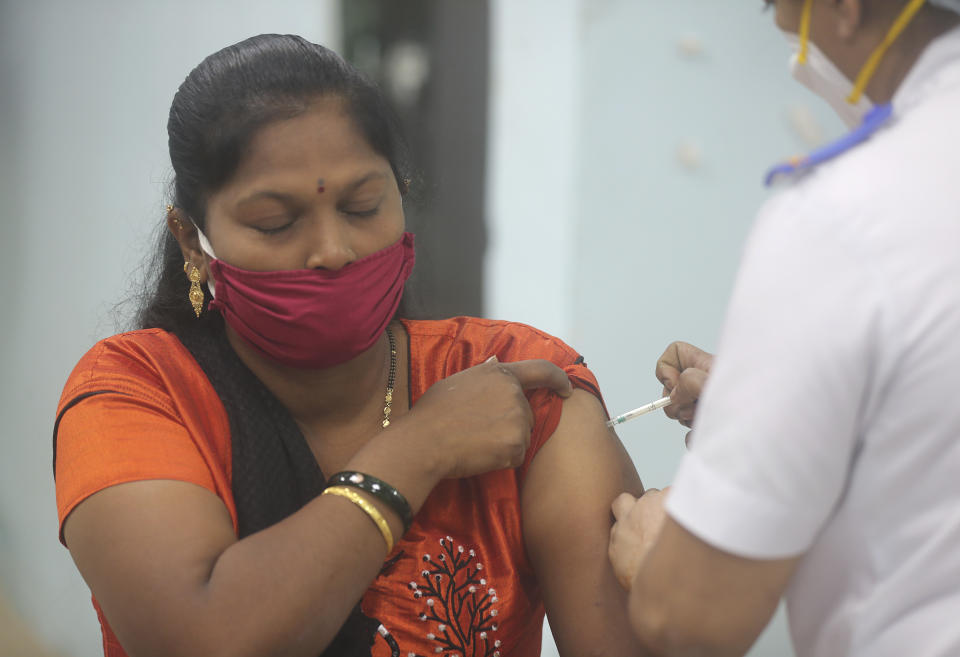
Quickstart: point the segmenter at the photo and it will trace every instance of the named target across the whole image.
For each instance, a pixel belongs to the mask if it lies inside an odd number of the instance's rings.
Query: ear
[[[843,41],[851,41],[863,25],[864,13],[863,0],[832,0],[836,17],[836,34]]]
[[[177,241],[180,247],[184,260],[200,270],[201,282],[205,283],[208,278],[205,255],[200,247],[198,232],[192,221],[184,218],[185,214],[177,208],[167,205],[167,226],[171,233]]]

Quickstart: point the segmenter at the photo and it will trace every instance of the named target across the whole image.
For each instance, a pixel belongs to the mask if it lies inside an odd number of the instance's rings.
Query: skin
[[[629,615],[642,648],[652,655],[744,655],[770,620],[802,555],[778,560],[747,559],[713,548],[670,518],[663,508],[669,491],[650,490],[638,499],[627,492],[617,498],[611,508],[617,520],[611,532],[609,556],[620,582],[630,591]],[[865,61],[884,36],[904,3],[853,0],[815,0],[811,22],[811,38],[850,79],[854,79]],[[934,38],[958,24],[956,15],[929,7],[921,11],[886,56],[866,90],[873,102],[889,102],[925,46]],[[656,375],[673,401],[666,413],[688,427],[694,426],[696,406],[714,357],[686,343],[672,343],[657,362]],[[782,29],[798,32],[803,0],[776,0],[776,24]]]
[[[493,359],[438,382],[408,409],[406,342],[401,324],[393,325],[400,351],[391,426],[379,428],[389,357],[386,337],[351,361],[326,370],[306,371],[287,368],[259,355],[228,328],[228,338],[242,360],[293,414],[323,471],[358,470],[386,480],[402,491],[416,512],[438,481],[522,464],[534,420],[523,389],[545,386],[567,399],[558,429],[531,465],[522,501],[526,544],[542,584],[547,612],[559,628],[562,655],[595,655],[596,646],[614,646],[608,654],[629,654],[633,643],[622,592],[604,555],[609,527],[609,505],[620,490],[643,492],[634,468],[613,435],[605,432],[603,410],[593,397],[573,390],[563,371],[547,361],[500,363]],[[201,487],[178,481],[142,481],[111,486],[82,502],[65,522],[64,535],[73,558],[130,656],[317,656],[327,646],[380,569],[387,549],[375,525],[347,499],[322,495],[276,525],[238,541],[222,500]],[[319,268],[334,270],[396,242],[405,230],[401,195],[387,161],[370,148],[335,99],[318,99],[300,116],[266,126],[255,136],[233,179],[209,196],[205,231],[218,257],[236,266],[259,271]],[[167,219],[187,261],[207,280],[209,259],[200,249],[195,228],[174,208]],[[382,512],[395,537],[403,533],[400,518],[374,498],[366,498]],[[548,520],[574,517],[585,524],[573,533],[567,523]],[[571,576],[574,561],[589,558],[593,562]],[[568,576],[581,588],[574,596],[571,584],[558,582]],[[590,606],[602,600],[609,617]],[[317,180],[323,177],[325,192],[317,193]]]
[[[624,489],[641,496],[643,488],[631,460],[613,431],[604,426],[607,417],[599,401],[593,395],[578,389],[564,404],[560,424],[549,441],[538,452],[528,472],[522,495],[523,526],[526,548],[541,586],[549,621],[560,655],[593,656],[625,656],[641,654],[630,630],[625,591],[619,586],[606,554],[610,528],[610,503]]]

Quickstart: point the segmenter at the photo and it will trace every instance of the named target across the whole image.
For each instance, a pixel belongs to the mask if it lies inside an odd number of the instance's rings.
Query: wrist
[[[356,471],[378,478],[396,489],[408,502],[412,512],[416,513],[434,487],[443,477],[444,459],[436,453],[441,451],[408,433],[402,422],[398,421],[372,439],[344,466],[343,470]]]
[[[363,491],[383,503],[402,520],[404,534],[409,529],[412,522],[412,509],[405,497],[400,491],[390,484],[369,474],[349,470],[337,473],[331,476],[327,482],[327,488],[345,487]]]
[[[408,459],[416,463],[425,478],[433,483],[431,487],[443,479],[447,478],[454,468],[454,461],[448,451],[439,447],[441,442],[438,431],[417,421],[415,415],[407,414],[378,437],[385,445],[389,445],[388,449],[392,449],[398,458]]]

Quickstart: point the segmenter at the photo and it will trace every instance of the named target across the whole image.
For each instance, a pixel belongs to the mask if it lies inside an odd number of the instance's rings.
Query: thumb
[[[619,495],[612,503],[611,508],[614,516],[617,521],[619,521],[625,517],[633,507],[637,500],[634,496],[625,492]]]
[[[564,398],[571,396],[573,389],[567,375],[560,367],[546,360],[537,359],[500,364],[501,368],[515,376],[523,389],[548,388]]]
[[[672,404],[678,407],[694,403],[698,400],[700,396],[708,378],[708,373],[699,369],[691,368],[686,370],[680,375],[676,386],[670,393]]]
[[[672,390],[677,384],[681,372],[676,368],[661,361],[657,365],[655,375],[659,382],[664,385],[664,390],[667,391]]]

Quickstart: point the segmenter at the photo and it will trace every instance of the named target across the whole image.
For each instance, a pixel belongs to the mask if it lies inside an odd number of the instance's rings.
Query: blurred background
[[[319,0],[165,0],[1,0],[0,5],[0,340],[3,446],[0,456],[0,656],[89,657],[102,654],[89,592],[58,539],[50,454],[53,417],[63,382],[77,360],[96,340],[127,327],[142,260],[163,217],[170,171],[166,150],[166,115],[174,92],[187,73],[207,54],[255,33],[292,32],[335,48],[383,84],[405,125],[420,173],[409,219],[418,236],[418,267],[413,283],[425,315],[471,314],[526,322],[561,337],[582,353],[601,381],[610,412],[619,413],[661,396],[652,367],[667,343],[678,338],[713,349],[746,231],[765,194],[761,181],[767,165],[838,135],[843,130],[829,110],[788,78],[788,48],[758,0]],[[661,415],[635,421],[619,431],[648,487],[668,485],[682,453],[683,429]],[[781,613],[749,654],[770,657],[791,655]],[[544,633],[544,656],[557,655],[548,631]]]

